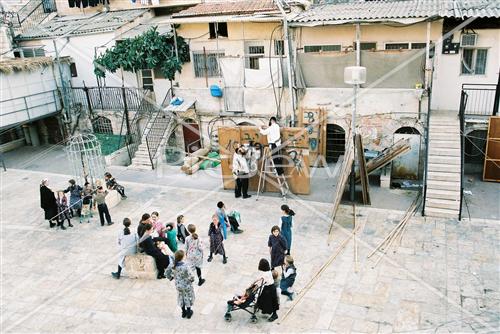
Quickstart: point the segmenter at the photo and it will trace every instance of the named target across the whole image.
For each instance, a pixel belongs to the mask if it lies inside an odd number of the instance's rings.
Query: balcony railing
[[[51,90],[21,97],[4,100],[0,101],[0,128],[4,129],[7,128],[36,120],[45,116],[59,112],[62,110],[62,106],[60,102],[59,92],[56,90]]]
[[[465,116],[482,116],[489,117],[498,113],[498,105],[497,84],[463,84],[462,89],[460,105],[460,113]]]

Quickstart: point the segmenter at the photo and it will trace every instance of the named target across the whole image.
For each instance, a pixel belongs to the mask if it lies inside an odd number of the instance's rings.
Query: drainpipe
[[[283,18],[283,22],[284,38],[286,42],[287,46],[287,68],[288,74],[289,94],[291,110],[291,117],[290,122],[292,127],[295,126],[295,101],[293,87],[292,85],[293,81],[292,64],[291,66],[292,58],[292,54],[293,52],[289,33],[289,29],[286,14],[281,3],[281,0],[274,0],[279,9],[281,13]],[[271,50],[268,51],[271,52]]]
[[[351,121],[353,149],[355,153],[356,147],[355,142],[356,138],[355,125],[356,120],[357,100],[357,96],[359,87],[358,83],[353,85],[354,93],[354,97],[352,105],[353,105],[352,110],[352,116]],[[360,25],[358,22],[355,26],[356,30],[355,36],[356,48],[356,66],[361,66],[361,61],[360,54],[361,56],[360,43]],[[356,155],[354,155],[354,160],[351,167],[350,188],[350,199],[354,204],[355,198],[355,163]]]
[[[425,60],[426,58],[425,65],[425,74],[424,81],[425,79],[424,88],[427,90],[429,87],[431,70],[430,57],[430,44],[431,26],[431,22],[429,21],[427,22],[426,43],[426,51]]]

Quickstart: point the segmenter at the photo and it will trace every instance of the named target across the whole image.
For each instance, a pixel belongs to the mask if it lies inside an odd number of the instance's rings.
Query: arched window
[[[345,130],[341,126],[334,124],[327,124],[327,131],[326,154],[326,160],[328,163],[333,162],[337,162],[339,157],[345,153],[345,145],[346,141],[345,134]]]
[[[94,133],[107,134],[113,134],[113,132],[111,120],[105,117],[101,116],[100,116],[95,119],[94,119],[92,123]]]

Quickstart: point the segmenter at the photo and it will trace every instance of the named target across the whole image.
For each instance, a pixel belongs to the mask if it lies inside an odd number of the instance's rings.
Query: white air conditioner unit
[[[471,47],[476,46],[477,42],[478,35],[476,34],[462,34],[460,40],[460,47]]]

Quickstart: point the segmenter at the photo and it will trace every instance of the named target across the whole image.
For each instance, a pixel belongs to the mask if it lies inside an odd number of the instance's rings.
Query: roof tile
[[[173,18],[199,16],[241,14],[251,14],[265,12],[274,12],[279,10],[272,0],[245,0],[242,1],[207,2],[203,3],[179,12],[172,15]]]

